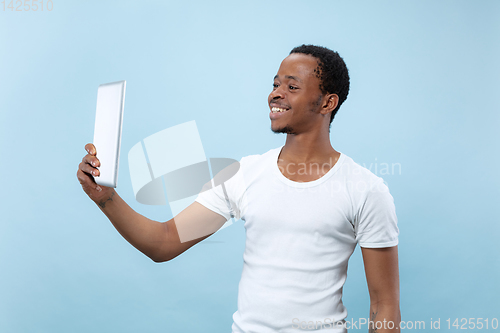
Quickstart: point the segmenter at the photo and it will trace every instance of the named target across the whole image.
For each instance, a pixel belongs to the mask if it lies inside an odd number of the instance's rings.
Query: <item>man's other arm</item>
[[[399,326],[401,318],[399,302],[400,298],[399,291],[398,246],[384,248],[361,248],[362,252],[366,276],[370,297],[370,314],[369,318],[370,322],[369,331],[371,333],[400,332]]]
[[[85,147],[88,153],[82,160],[77,171],[77,177],[83,189],[108,218],[117,230],[128,242],[155,262],[163,262],[173,259],[197,243],[208,237],[219,229],[227,221],[224,217],[195,202],[180,213],[173,219],[166,222],[153,221],[137,213],[119,196],[113,188],[101,186],[96,184],[93,177],[98,176],[100,163],[96,156],[95,146],[88,143]],[[190,229],[190,234],[194,234],[193,230],[199,227],[202,231],[197,233],[200,237],[181,242],[177,226]]]

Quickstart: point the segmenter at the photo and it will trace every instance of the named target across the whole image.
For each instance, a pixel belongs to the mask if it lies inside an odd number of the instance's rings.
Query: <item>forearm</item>
[[[168,252],[168,243],[166,225],[167,224],[151,220],[137,213],[113,190],[105,196],[95,201],[98,206],[108,218],[119,233],[132,245],[154,261],[164,261],[164,258],[168,256],[165,252]]]
[[[177,255],[186,249],[186,245],[180,246],[179,238],[177,232],[173,219],[164,223],[153,221],[137,213],[129,206],[125,202],[116,192],[113,188],[101,186],[95,183],[95,177],[100,177],[100,172],[98,168],[102,165],[96,155],[97,153],[94,144],[87,144],[85,147],[87,154],[83,158],[77,171],[77,177],[83,189],[90,199],[95,202],[98,206],[109,219],[120,234],[133,246],[156,262],[168,260]]]
[[[398,258],[397,246],[386,248],[362,248],[363,259],[364,263],[370,297],[370,321],[369,332],[372,333],[400,332],[399,326],[400,322],[399,296],[399,281]]]
[[[400,331],[399,326],[401,318],[400,313],[399,302],[380,302],[371,304],[370,310],[369,333],[399,333]]]

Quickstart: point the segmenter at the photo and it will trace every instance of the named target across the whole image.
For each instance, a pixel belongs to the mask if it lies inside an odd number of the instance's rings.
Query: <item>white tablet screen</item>
[[[93,144],[96,148],[97,156],[101,165],[99,168],[100,176],[95,178],[96,183],[100,185],[115,188],[117,184],[119,162],[121,137],[126,81],[120,81],[99,85],[98,90],[97,103]]]

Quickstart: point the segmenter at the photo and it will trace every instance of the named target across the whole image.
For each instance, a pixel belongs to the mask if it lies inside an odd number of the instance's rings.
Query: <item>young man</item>
[[[86,147],[88,152],[80,165],[77,176],[84,190],[99,206],[118,230],[131,244],[157,262],[170,260],[219,229],[233,215],[243,220],[246,231],[246,244],[243,271],[239,287],[238,310],[234,315],[233,332],[293,332],[299,330],[325,329],[331,332],[345,332],[347,311],[342,303],[342,288],[346,278],[348,260],[358,243],[361,247],[370,296],[370,332],[399,332],[399,283],[397,251],[398,231],[393,200],[382,180],[334,149],[329,140],[329,128],[335,114],[347,96],[349,88],[349,76],[344,62],[337,53],[322,47],[303,45],[292,50],[288,57],[284,59],[274,79],[273,89],[269,96],[271,127],[273,132],[287,134],[285,145],[261,155],[254,155],[242,158],[238,172],[222,186],[201,193],[196,201],[173,219],[164,223],[152,221],[135,212],[110,188],[96,186],[92,176],[99,176],[95,147],[89,143]]]

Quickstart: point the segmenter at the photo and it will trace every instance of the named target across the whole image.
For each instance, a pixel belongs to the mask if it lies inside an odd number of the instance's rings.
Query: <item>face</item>
[[[324,118],[320,112],[324,97],[319,87],[321,82],[315,71],[318,67],[318,60],[312,56],[298,53],[293,53],[283,60],[277,74],[274,79],[273,89],[268,98],[270,110],[271,130],[276,133],[298,134],[306,131],[317,130],[322,123]]]

